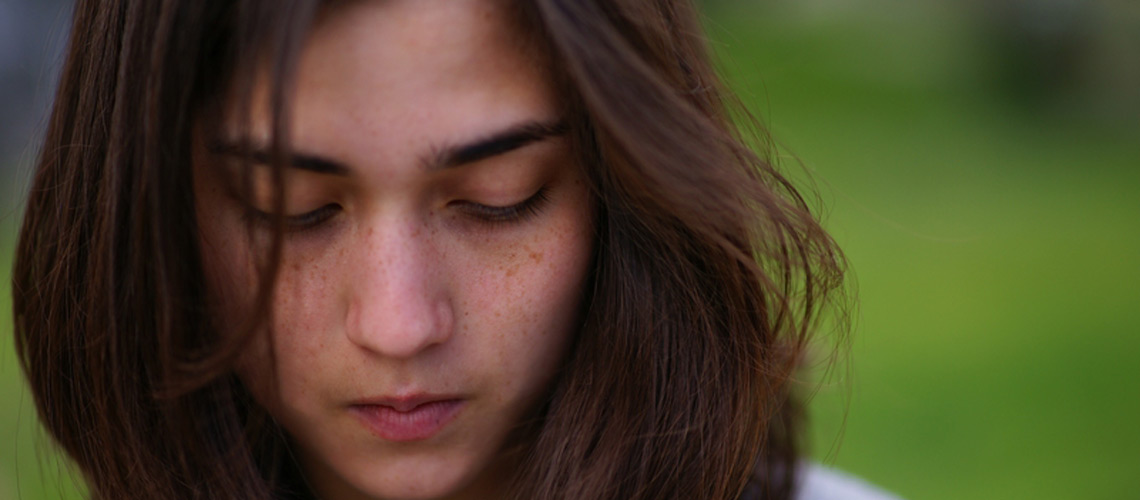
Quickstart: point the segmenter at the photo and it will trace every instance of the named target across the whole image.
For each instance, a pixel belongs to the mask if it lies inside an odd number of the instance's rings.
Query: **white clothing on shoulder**
[[[796,500],[901,500],[896,496],[883,491],[851,475],[816,464],[804,463],[800,467],[799,482],[795,496]]]

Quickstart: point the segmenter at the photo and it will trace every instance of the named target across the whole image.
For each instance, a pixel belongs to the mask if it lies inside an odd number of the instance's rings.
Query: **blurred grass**
[[[1019,108],[987,91],[967,25],[932,2],[900,4],[890,13],[852,10],[829,16],[799,16],[743,2],[714,9],[708,23],[735,86],[785,147],[785,165],[801,161],[812,171],[828,206],[827,224],[848,255],[858,282],[860,306],[850,354],[851,379],[826,386],[812,402],[814,455],[910,499],[1008,498],[1063,499],[1135,499],[1134,476],[1140,469],[1140,367],[1135,360],[1140,351],[1140,128],[1066,111]],[[60,465],[37,463],[39,453],[51,453],[48,439],[38,432],[12,348],[9,276],[14,217],[0,217],[0,414],[0,499],[78,498]]]
[[[859,289],[858,323],[850,350],[850,377],[827,385],[812,402],[814,455],[910,499],[1011,498],[1060,499],[1135,499],[1135,475],[1140,469],[1140,366],[1135,359],[1140,350],[1140,127],[1061,107],[1027,108],[990,91],[966,22],[932,3],[900,5],[902,12],[849,11],[815,16],[739,3],[716,10],[707,22],[733,82],[783,146],[785,166],[802,161],[817,182],[827,205],[827,225],[848,255]]]
[[[5,200],[0,209],[0,296],[0,492],[0,500],[81,499],[67,466],[56,459],[57,454],[49,438],[41,431],[37,421],[34,404],[26,388],[14,350],[12,330],[12,317],[10,281],[11,262],[18,221]],[[6,193],[10,189],[0,189]]]

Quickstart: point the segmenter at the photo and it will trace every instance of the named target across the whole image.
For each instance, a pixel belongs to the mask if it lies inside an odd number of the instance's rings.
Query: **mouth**
[[[401,398],[381,398],[357,402],[350,405],[350,410],[354,415],[368,430],[381,439],[394,442],[410,442],[426,440],[438,434],[459,415],[466,403],[463,399],[444,396],[417,396]]]

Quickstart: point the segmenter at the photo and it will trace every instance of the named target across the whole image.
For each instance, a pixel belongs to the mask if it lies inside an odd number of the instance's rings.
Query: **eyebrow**
[[[465,144],[437,149],[428,165],[431,170],[451,168],[474,163],[510,152],[547,138],[565,134],[568,129],[564,120],[548,122],[535,121],[523,123],[492,134],[488,137]]]
[[[552,137],[564,135],[568,129],[565,121],[560,119],[551,121],[530,121],[514,125],[493,133],[484,138],[461,144],[432,148],[430,153],[422,162],[428,170],[448,169],[471,164],[508,153],[533,143]],[[285,164],[290,167],[323,174],[347,176],[352,170],[345,164],[335,160],[301,152],[287,155]],[[266,147],[249,141],[227,142],[219,141],[210,147],[211,153],[248,159],[255,164],[272,165],[272,154]]]

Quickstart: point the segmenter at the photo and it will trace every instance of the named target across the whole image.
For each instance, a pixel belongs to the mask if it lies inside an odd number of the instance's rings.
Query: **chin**
[[[316,481],[317,493],[323,498],[386,500],[431,500],[452,498],[460,495],[465,498],[485,498],[473,493],[479,489],[478,483],[483,483],[487,472],[482,465],[469,460],[449,460],[439,455],[413,458],[390,458],[379,463],[354,463],[349,470],[331,471],[332,478]]]
[[[379,500],[435,500],[451,498],[460,490],[429,482],[425,484],[414,484],[388,485],[375,491],[367,491],[362,497]]]
[[[470,485],[463,481],[454,481],[449,478],[432,478],[410,479],[397,482],[385,482],[381,484],[365,484],[360,490],[360,498],[380,500],[435,500],[453,498],[464,492],[464,498],[482,498],[480,497],[467,497],[467,490]]]

